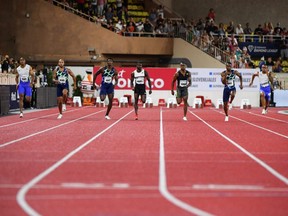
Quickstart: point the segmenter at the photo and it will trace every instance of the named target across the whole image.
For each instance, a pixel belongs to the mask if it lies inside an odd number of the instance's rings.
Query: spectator
[[[149,14],[149,21],[154,24],[156,23],[157,17],[157,13],[155,8],[152,8]]]
[[[97,0],[97,7],[98,13],[97,14],[98,16],[102,16],[103,14],[105,2],[105,0]],[[107,17],[106,19],[108,20]]]
[[[112,9],[113,8],[109,7],[105,15],[106,20],[109,21],[110,19],[113,20],[114,13],[113,15]]]
[[[277,32],[279,32],[281,34],[283,30],[282,27],[281,28],[279,21],[274,29],[274,33]]]
[[[282,65],[281,59],[277,59],[277,60],[273,68],[272,67],[273,72],[277,73],[282,72],[282,67],[281,63]]]
[[[127,31],[129,36],[133,36],[134,31],[135,33],[135,28],[133,24],[134,23],[130,21],[127,27]]]
[[[226,30],[228,34],[234,34],[235,32],[234,22],[232,21],[230,21],[229,25]]]
[[[235,30],[236,35],[239,35],[244,34],[243,28],[242,28],[241,24],[238,24]]]
[[[251,42],[252,41],[250,36],[248,36],[246,35],[251,35],[253,32],[251,28],[250,29],[250,25],[248,21],[246,24],[246,26],[243,30],[243,31],[246,36],[246,38],[245,37],[246,41],[247,42]]]
[[[280,51],[281,57],[283,60],[287,60],[288,58],[288,38],[283,37],[280,44]]]
[[[255,27],[254,34],[257,35],[262,35],[263,33],[262,25],[260,23],[256,29]]]
[[[8,73],[9,67],[9,56],[7,55],[5,55],[5,57],[2,63],[1,67],[2,69],[2,73]]]
[[[273,71],[274,64],[274,60],[273,62],[272,57],[268,57],[266,64],[268,66],[268,70],[271,71]]]
[[[153,33],[153,26],[147,17],[143,25],[144,27],[144,32],[149,33]]]
[[[221,36],[225,36],[226,33],[224,28],[224,24],[222,23],[220,23],[219,26],[218,31],[218,35]]]
[[[210,20],[216,21],[215,20],[216,16],[215,12],[213,8],[211,8],[210,7],[209,12],[207,16],[207,19]]]
[[[157,10],[156,13],[158,18],[160,16],[161,14],[161,16],[164,20],[164,6],[163,5],[159,5]]]

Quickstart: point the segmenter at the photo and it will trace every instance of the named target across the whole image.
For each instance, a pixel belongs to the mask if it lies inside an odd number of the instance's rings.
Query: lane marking
[[[69,188],[84,189],[126,189],[130,187],[131,186],[127,183],[114,183],[110,185],[102,183],[89,183],[91,184],[85,183],[62,183],[61,186],[65,188]]]
[[[236,119],[245,123],[253,126],[258,128],[269,132],[282,137],[288,139],[288,136],[284,135],[274,131],[260,126],[249,122],[234,116],[230,115],[228,116],[235,119]],[[224,113],[220,112],[219,110],[218,112],[224,115]],[[192,113],[190,110],[188,111]]]
[[[193,190],[194,189],[201,190],[264,190],[264,188],[263,186],[253,185],[231,185],[213,184],[209,184],[205,185],[199,184],[196,184],[192,185]]]
[[[253,160],[269,172],[274,176],[287,185],[288,185],[288,179],[284,176],[275,170],[267,164],[255,156],[240,145],[235,142],[231,139],[225,135],[223,134],[215,128],[202,119],[191,111],[189,109],[189,112],[213,130],[222,137],[228,141],[237,148]]]
[[[77,121],[85,118],[99,113],[104,111],[106,110],[101,110],[99,111],[85,116],[79,117],[81,118],[74,119],[70,121],[58,125],[50,128],[44,129],[46,130],[39,131],[35,133],[33,133],[29,135],[22,137],[18,139],[14,140],[1,144],[0,143],[0,148],[3,148],[4,147],[12,144],[23,140],[40,134],[47,132],[66,125]]]
[[[213,215],[209,213],[197,208],[190,205],[177,198],[172,194],[168,191],[167,184],[166,170],[165,159],[165,155],[164,136],[163,123],[163,119],[162,106],[160,109],[160,140],[159,161],[159,188],[160,194],[170,202],[184,210],[188,211],[187,212],[195,214],[201,216],[211,216]]]
[[[250,112],[252,111],[248,112],[245,112],[241,110],[242,112],[251,114],[252,115],[253,115],[264,118],[276,121],[281,122],[288,124],[288,121],[280,120],[282,119],[273,118],[269,116],[256,113]]]
[[[33,216],[39,216],[42,215],[35,210],[27,203],[26,199],[26,195],[31,188],[55,170],[73,156],[79,152],[93,141],[110,129],[117,124],[123,119],[135,110],[131,110],[126,114],[106,128],[84,143],[69,153],[61,159],[48,168],[28,182],[28,183],[24,184],[21,188],[17,193],[16,200],[17,198],[17,202],[20,206],[28,215]]]
[[[11,126],[20,124],[25,123],[36,120],[41,119],[55,115],[56,116],[60,113],[52,113],[54,114],[45,115],[40,117],[24,120],[18,121],[16,122],[3,125],[0,126],[0,128],[8,127]],[[75,109],[76,110],[70,110],[64,112],[66,113],[72,112],[77,111],[79,111]]]

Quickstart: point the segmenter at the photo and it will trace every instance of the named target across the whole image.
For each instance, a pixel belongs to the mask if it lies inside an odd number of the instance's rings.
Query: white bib
[[[22,75],[20,79],[21,79],[22,82],[28,82],[29,81],[29,77],[26,75]]]
[[[187,80],[180,80],[179,82],[179,86],[182,87],[187,87]]]
[[[144,84],[144,77],[139,77],[135,79],[137,85],[138,84]]]
[[[112,81],[112,77],[104,77],[104,82],[107,83],[111,83]]]
[[[59,83],[64,84],[66,83],[66,77],[59,77],[58,79]]]

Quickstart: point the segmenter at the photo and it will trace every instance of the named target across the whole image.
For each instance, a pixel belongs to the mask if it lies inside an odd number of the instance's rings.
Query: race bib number
[[[187,80],[180,80],[179,85],[181,87],[187,87]]]
[[[229,81],[227,83],[228,88],[229,87],[233,87],[234,85],[234,84],[233,80]]]
[[[58,79],[59,83],[64,84],[66,83],[66,77],[59,77]]]
[[[20,79],[21,79],[22,82],[28,82],[28,76],[24,75],[22,75]]]
[[[111,83],[112,81],[112,77],[105,77],[104,80],[105,83]]]
[[[136,79],[136,84],[144,84],[144,78],[142,77]]]

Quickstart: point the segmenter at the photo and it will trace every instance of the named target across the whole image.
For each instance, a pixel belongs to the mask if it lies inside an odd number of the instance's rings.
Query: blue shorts
[[[63,95],[63,90],[65,89],[69,90],[68,82],[64,83],[66,84],[57,84],[57,97],[62,97]]]
[[[225,88],[224,86],[223,95],[223,101],[224,103],[229,101],[229,99],[231,92],[236,91],[236,90],[235,86],[230,88],[227,86]]]
[[[18,91],[19,95],[21,94],[25,94],[23,95],[30,97],[32,96],[32,88],[30,86],[30,82],[24,82],[26,83],[20,82],[18,87]]]
[[[112,93],[114,93],[114,85],[112,83],[106,84],[105,83],[101,85],[100,91],[100,95],[114,94]]]
[[[271,94],[271,90],[270,85],[269,85],[265,87],[262,87],[260,84],[260,93],[263,92],[266,99],[266,100],[270,100]]]

